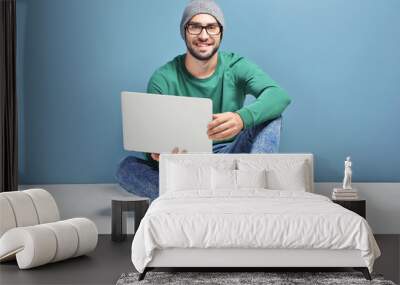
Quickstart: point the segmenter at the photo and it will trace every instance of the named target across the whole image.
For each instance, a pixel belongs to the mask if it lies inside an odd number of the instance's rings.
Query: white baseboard
[[[92,220],[96,223],[100,234],[111,234],[111,201],[113,197],[130,197],[133,195],[123,190],[118,184],[58,184],[56,185],[20,185],[20,190],[32,188],[43,188],[49,191],[54,197],[60,210],[61,218],[66,219],[77,217],[86,217]],[[353,183],[353,187],[359,189],[360,197],[367,200],[367,219],[372,229],[375,234],[400,234],[400,183]],[[331,197],[331,192],[334,187],[340,187],[340,183],[315,183],[315,193]],[[128,228],[128,233],[133,233],[133,216],[127,216],[130,221]]]

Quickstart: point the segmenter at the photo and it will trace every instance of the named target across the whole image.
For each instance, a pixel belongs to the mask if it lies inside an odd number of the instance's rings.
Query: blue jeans
[[[265,122],[254,127],[241,131],[232,142],[216,144],[213,147],[213,153],[277,153],[279,148],[280,133],[282,124],[280,116],[277,119]],[[128,156],[120,162],[116,175],[116,179],[122,188],[136,195],[149,198],[154,201],[159,195],[159,170],[157,161],[149,161],[133,156]]]

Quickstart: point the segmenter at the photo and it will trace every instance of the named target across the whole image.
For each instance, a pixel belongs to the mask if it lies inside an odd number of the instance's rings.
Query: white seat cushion
[[[16,222],[12,207],[9,201],[5,196],[1,195],[0,196],[0,237],[8,230],[17,227]]]
[[[98,239],[98,234],[96,226],[91,220],[84,218],[76,218],[52,223],[31,226],[14,228],[6,232],[0,239],[0,261],[10,260],[16,256],[17,262],[20,269],[26,269],[42,265],[47,263],[54,262],[85,254],[95,249]]]
[[[30,196],[21,191],[17,191],[13,192],[4,192],[0,194],[7,199],[11,206],[13,212],[17,227],[22,227],[35,225],[39,223],[38,216],[34,205],[32,200]]]
[[[56,237],[57,243],[61,245],[57,247],[56,254],[52,259],[51,262],[55,262],[69,258],[74,256],[78,249],[78,245],[79,239],[78,233],[72,225],[66,221],[60,221],[58,222],[45,224],[42,226],[48,227]]]
[[[58,207],[54,199],[50,193],[43,189],[28,189],[30,190],[5,192],[0,193],[0,211],[1,215],[0,226],[0,237],[7,231],[15,227],[33,226],[34,225],[58,221],[60,218]]]
[[[54,199],[51,194],[47,191],[43,189],[29,189],[21,192],[30,196],[30,197],[34,203],[35,209],[39,220],[39,224],[54,222],[60,220],[60,216],[58,208],[56,203]]]

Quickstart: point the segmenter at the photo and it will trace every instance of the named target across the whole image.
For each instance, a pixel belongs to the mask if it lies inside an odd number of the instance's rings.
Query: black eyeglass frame
[[[207,25],[205,26],[201,25],[201,30],[198,34],[194,34],[189,32],[188,28],[189,25],[194,25],[196,24],[187,23],[185,26],[185,31],[188,31],[189,34],[192,35],[196,35],[196,36],[200,35],[203,31],[203,29],[205,29],[207,34],[212,37],[219,36],[217,35],[222,35],[223,31],[223,27],[218,23],[217,24],[220,30],[218,34],[210,34],[207,29],[207,27],[211,26],[212,25]]]

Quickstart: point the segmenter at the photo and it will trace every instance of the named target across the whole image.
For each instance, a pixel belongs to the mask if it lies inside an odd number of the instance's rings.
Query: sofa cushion
[[[16,257],[18,265],[20,269],[26,269],[82,255],[94,250],[98,241],[98,233],[96,225],[90,220],[85,218],[75,218],[67,220],[50,223],[24,227],[19,227],[8,230],[0,239],[0,261],[12,260]]]
[[[43,189],[28,189],[30,190],[5,192],[0,193],[0,216],[2,217],[2,221],[0,224],[0,237],[8,230],[15,227],[28,226],[45,223],[58,221],[60,218],[59,211],[56,202],[49,192]]]

